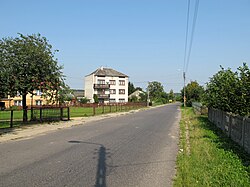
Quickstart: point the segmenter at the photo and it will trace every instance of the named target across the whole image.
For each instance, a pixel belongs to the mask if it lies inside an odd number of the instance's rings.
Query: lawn
[[[180,124],[180,149],[177,160],[177,174],[174,183],[174,187],[186,186],[184,187],[205,186],[209,186],[214,187],[225,186],[250,187],[250,156],[240,148],[237,144],[232,141],[220,130],[216,128],[213,124],[208,121],[207,116],[199,116],[194,114],[191,108],[186,108],[185,111],[182,107],[182,118]]]
[[[112,106],[108,106],[104,105],[106,106],[100,106],[95,108],[95,115],[99,115],[101,114],[118,112],[127,111],[134,109],[142,108],[144,106],[129,106],[121,105],[117,106],[117,105]],[[70,118],[79,117],[85,117],[92,116],[94,115],[94,111],[93,107],[70,107]],[[0,111],[0,128],[6,128],[10,127],[11,111]],[[18,126],[22,125],[21,119],[22,121],[23,111],[21,110],[14,110],[13,112],[13,116],[14,126]],[[42,113],[49,116],[56,115],[58,116],[58,111],[53,114],[53,111],[46,111],[46,113]],[[34,115],[39,119],[39,110],[35,110],[37,111],[34,111]],[[28,120],[31,119],[31,112],[32,111],[28,110]],[[66,119],[67,115],[67,110],[63,110],[63,115]]]

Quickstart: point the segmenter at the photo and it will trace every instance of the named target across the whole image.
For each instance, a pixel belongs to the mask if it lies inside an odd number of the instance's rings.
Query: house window
[[[125,94],[125,89],[119,89],[119,94]]]
[[[35,103],[36,101],[36,105],[41,106],[42,105],[42,101],[40,100],[36,100]]]
[[[110,85],[116,85],[116,80],[110,80]]]
[[[116,100],[112,98],[108,101],[110,101],[110,103],[115,103],[116,101]]]
[[[103,79],[98,79],[97,82],[97,84],[100,84],[104,85],[105,84],[105,80]]]
[[[120,103],[124,103],[125,101],[125,99],[119,99],[119,101]]]
[[[119,84],[120,86],[124,86],[125,84],[125,80],[119,80]]]
[[[36,90],[35,92],[37,93],[34,93],[38,96],[41,96],[42,94],[41,90]]]
[[[110,89],[110,94],[116,94],[116,89]]]
[[[15,100],[14,103],[15,106],[22,106],[22,100]]]

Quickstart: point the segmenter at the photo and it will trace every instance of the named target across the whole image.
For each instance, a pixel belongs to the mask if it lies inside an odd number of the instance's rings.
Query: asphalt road
[[[172,186],[172,179],[175,174],[175,161],[178,150],[178,126],[180,115],[179,104],[171,104],[166,106],[143,111],[135,113],[88,123],[70,128],[56,131],[48,134],[25,140],[11,141],[0,144],[0,186],[52,186],[111,187],[136,186],[151,187]]]

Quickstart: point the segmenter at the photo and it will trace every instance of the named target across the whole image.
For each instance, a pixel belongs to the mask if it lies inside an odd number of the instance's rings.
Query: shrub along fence
[[[192,106],[194,111],[196,114],[200,114],[203,115],[208,113],[208,108],[207,107],[202,105],[201,103],[197,102],[192,102]]]
[[[209,108],[208,113],[208,119],[213,123],[219,128],[227,134],[230,138],[241,146],[250,154],[250,118],[240,116],[230,113],[219,110],[220,109]]]

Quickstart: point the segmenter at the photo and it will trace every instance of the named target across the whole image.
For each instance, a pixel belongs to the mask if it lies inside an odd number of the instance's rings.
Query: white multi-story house
[[[110,68],[105,68],[101,67],[89,75],[85,76],[85,97],[89,99],[91,101],[89,102],[94,102],[94,94],[96,94],[100,103],[119,102],[128,102],[128,76],[124,74]]]

